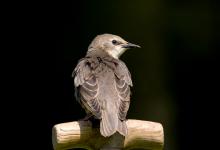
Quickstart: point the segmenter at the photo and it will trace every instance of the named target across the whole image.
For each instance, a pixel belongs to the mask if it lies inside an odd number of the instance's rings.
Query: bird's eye
[[[112,40],[112,42],[115,46],[116,45],[119,43],[115,40]]]

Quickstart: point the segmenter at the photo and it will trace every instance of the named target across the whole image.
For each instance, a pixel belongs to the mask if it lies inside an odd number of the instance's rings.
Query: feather
[[[96,118],[100,119],[100,132],[104,137],[108,137],[112,135],[117,131],[123,135],[127,135],[127,129],[125,121],[127,113],[130,103],[130,86],[132,86],[131,76],[125,64],[121,61],[117,59],[110,57],[97,57],[91,56],[93,57],[86,57],[79,62],[74,71],[73,75],[74,79],[74,83],[76,91],[76,96],[78,100],[82,106],[88,113],[92,113]]]

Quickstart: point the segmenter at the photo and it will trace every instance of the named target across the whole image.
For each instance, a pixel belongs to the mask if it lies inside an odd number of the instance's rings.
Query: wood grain
[[[65,123],[58,124],[53,127],[52,132],[52,138],[53,146],[55,150],[63,150],[77,148],[82,148],[90,150],[107,149],[122,149],[126,150],[135,148],[153,150],[163,150],[164,138],[163,128],[160,123],[138,120],[129,119],[126,122],[128,129],[128,136],[124,137],[117,133],[110,137],[104,138],[100,133],[99,128],[93,128],[91,122],[87,121],[77,121]]]

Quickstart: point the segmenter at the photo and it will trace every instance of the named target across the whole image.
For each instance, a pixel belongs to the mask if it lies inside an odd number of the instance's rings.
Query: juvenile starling
[[[130,86],[132,86],[132,82],[131,77],[129,71],[126,66],[119,58],[127,49],[132,48],[140,48],[140,46],[133,44],[129,43],[120,37],[115,35],[109,34],[103,34],[97,36],[92,42],[89,46],[86,56],[79,61],[76,67],[73,72],[72,76],[74,77],[75,93],[77,101],[80,103],[87,113],[87,118],[94,116],[95,118],[100,120],[100,132],[104,137],[108,137],[112,135],[117,131],[124,136],[127,134],[127,128],[125,123],[127,112],[129,108],[130,102]]]

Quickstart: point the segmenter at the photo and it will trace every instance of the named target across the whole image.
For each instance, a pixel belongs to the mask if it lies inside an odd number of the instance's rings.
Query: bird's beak
[[[142,48],[140,46],[135,44],[129,43],[125,44],[123,44],[122,47],[125,48]]]

